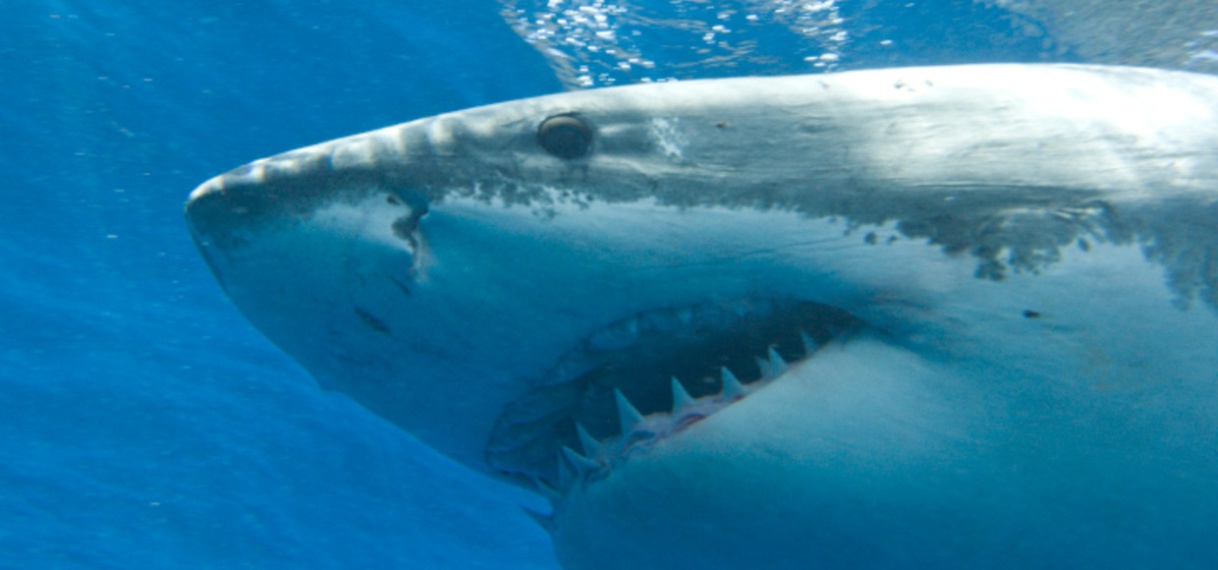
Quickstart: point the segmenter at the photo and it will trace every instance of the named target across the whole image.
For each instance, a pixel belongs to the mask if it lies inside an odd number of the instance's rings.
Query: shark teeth
[[[725,367],[722,367],[720,372],[723,387],[721,397],[725,401],[734,401],[745,397],[748,393],[745,387],[731,371]]]
[[[544,481],[536,477],[532,477],[531,481],[538,492],[546,499],[552,503],[562,500],[562,494],[556,489]]]
[[[538,477],[530,478],[538,492],[554,506],[555,512],[559,512],[567,497],[574,489],[608,476],[615,466],[638,454],[646,454],[657,443],[682,431],[757,392],[787,372],[792,367],[774,346],[766,348],[764,357],[754,359],[761,374],[756,380],[746,384],[729,367],[721,366],[718,373],[720,388],[719,392],[695,397],[681,380],[674,376],[669,378],[672,405],[669,409],[645,414],[619,389],[613,388],[612,396],[617,412],[618,434],[597,438],[580,420],[573,421],[575,435],[582,453],[567,445],[559,446],[557,456],[557,484],[553,485]],[[805,350],[801,362],[822,346],[809,333],[800,333],[799,338]],[[544,515],[526,510],[530,516],[545,528],[553,523],[553,515]]]
[[[592,457],[599,456],[603,450],[603,445],[590,434],[583,425],[577,422],[576,427],[577,434],[580,440],[585,455]]]
[[[771,380],[780,376],[786,372],[788,368],[788,364],[778,353],[774,347],[770,347],[767,352],[767,359],[756,358],[755,361],[761,373],[761,380]]]
[[[620,390],[614,389],[614,396],[618,412],[620,429],[622,434],[630,433],[636,425],[643,421],[643,416],[629,401]]]
[[[817,351],[822,346],[817,342],[805,331],[800,331],[800,340],[806,355],[810,355]]]
[[[751,296],[737,300],[725,299],[692,305],[644,310],[612,322],[586,336],[558,358],[526,394],[504,407],[487,444],[487,464],[507,474],[544,481],[557,493],[565,496],[573,484],[603,476],[632,455],[649,452],[655,445],[750,396],[783,375],[793,361],[807,358],[828,342],[862,323],[846,311],[811,301]],[[538,488],[543,495],[552,496],[553,492]]]
[[[771,379],[779,377],[787,371],[788,365],[784,359],[780,356],[774,347],[770,347],[768,351],[769,363],[769,368],[767,376],[767,379]]]
[[[563,456],[570,464],[579,475],[583,476],[598,471],[601,467],[600,463],[591,460],[566,446],[563,446],[561,452]]]
[[[671,383],[672,397],[673,401],[672,410],[673,415],[679,414],[695,405],[695,400],[685,389],[681,382],[675,377],[671,377]]]

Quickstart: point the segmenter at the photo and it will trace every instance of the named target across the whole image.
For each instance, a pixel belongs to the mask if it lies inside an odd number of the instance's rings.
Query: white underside
[[[563,567],[575,570],[631,568],[698,568],[707,570],[841,568],[1209,568],[1218,554],[1211,538],[1218,502],[1211,489],[1217,470],[1213,388],[1197,392],[1174,385],[1143,402],[1140,394],[1099,390],[1049,390],[1025,383],[1045,381],[997,369],[933,362],[872,337],[826,348],[778,382],[616,469],[609,477],[577,490],[559,512],[555,542]]]

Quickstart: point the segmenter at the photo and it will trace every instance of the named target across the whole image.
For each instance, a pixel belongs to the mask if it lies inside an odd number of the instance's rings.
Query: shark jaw
[[[1031,560],[1132,567],[1164,559],[1185,567],[1216,558],[1203,545],[1218,499],[1205,485],[1216,473],[1217,274],[1218,80],[1185,74],[1122,68],[1005,65],[868,71],[824,76],[691,82],[564,94],[443,115],[278,155],[217,177],[194,191],[186,212],[195,240],[227,293],[254,324],[319,379],[469,467],[534,487],[554,502],[554,513],[540,516],[567,568],[855,565],[1026,566]]]

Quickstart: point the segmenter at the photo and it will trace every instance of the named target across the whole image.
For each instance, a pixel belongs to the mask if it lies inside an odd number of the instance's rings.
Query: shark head
[[[1218,515],[1218,498],[1201,487],[1217,473],[1218,413],[1218,79],[1165,71],[1077,66],[992,65],[864,71],[830,75],[679,82],[560,94],[439,115],[258,160],[204,183],[191,194],[186,216],[195,241],[228,295],[253,324],[319,380],[472,469],[535,487],[555,503],[555,513],[543,517],[566,567],[808,568],[809,562],[880,566],[922,561],[947,566],[1023,564],[1049,556],[1066,563],[1140,559],[1136,545],[1156,540],[1168,559],[1191,563],[1203,516]],[[1102,510],[1121,500],[1143,523],[1113,523]],[[1181,497],[1199,494],[1191,519],[1163,513]],[[1094,547],[1064,548],[1079,532]]]

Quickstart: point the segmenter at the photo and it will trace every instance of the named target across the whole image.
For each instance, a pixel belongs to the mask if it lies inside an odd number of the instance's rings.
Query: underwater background
[[[322,392],[303,371],[256,332],[225,298],[192,245],[181,218],[185,195],[202,180],[261,156],[445,111],[570,89],[698,77],[813,72],[893,66],[994,61],[1094,61],[1164,66],[1214,73],[1218,68],[1218,10],[1205,2],[886,1],[494,0],[341,2],[336,0],[82,1],[0,0],[0,382],[0,568],[555,568],[547,535],[517,508],[537,502],[527,493],[486,480],[443,458],[338,394]]]

